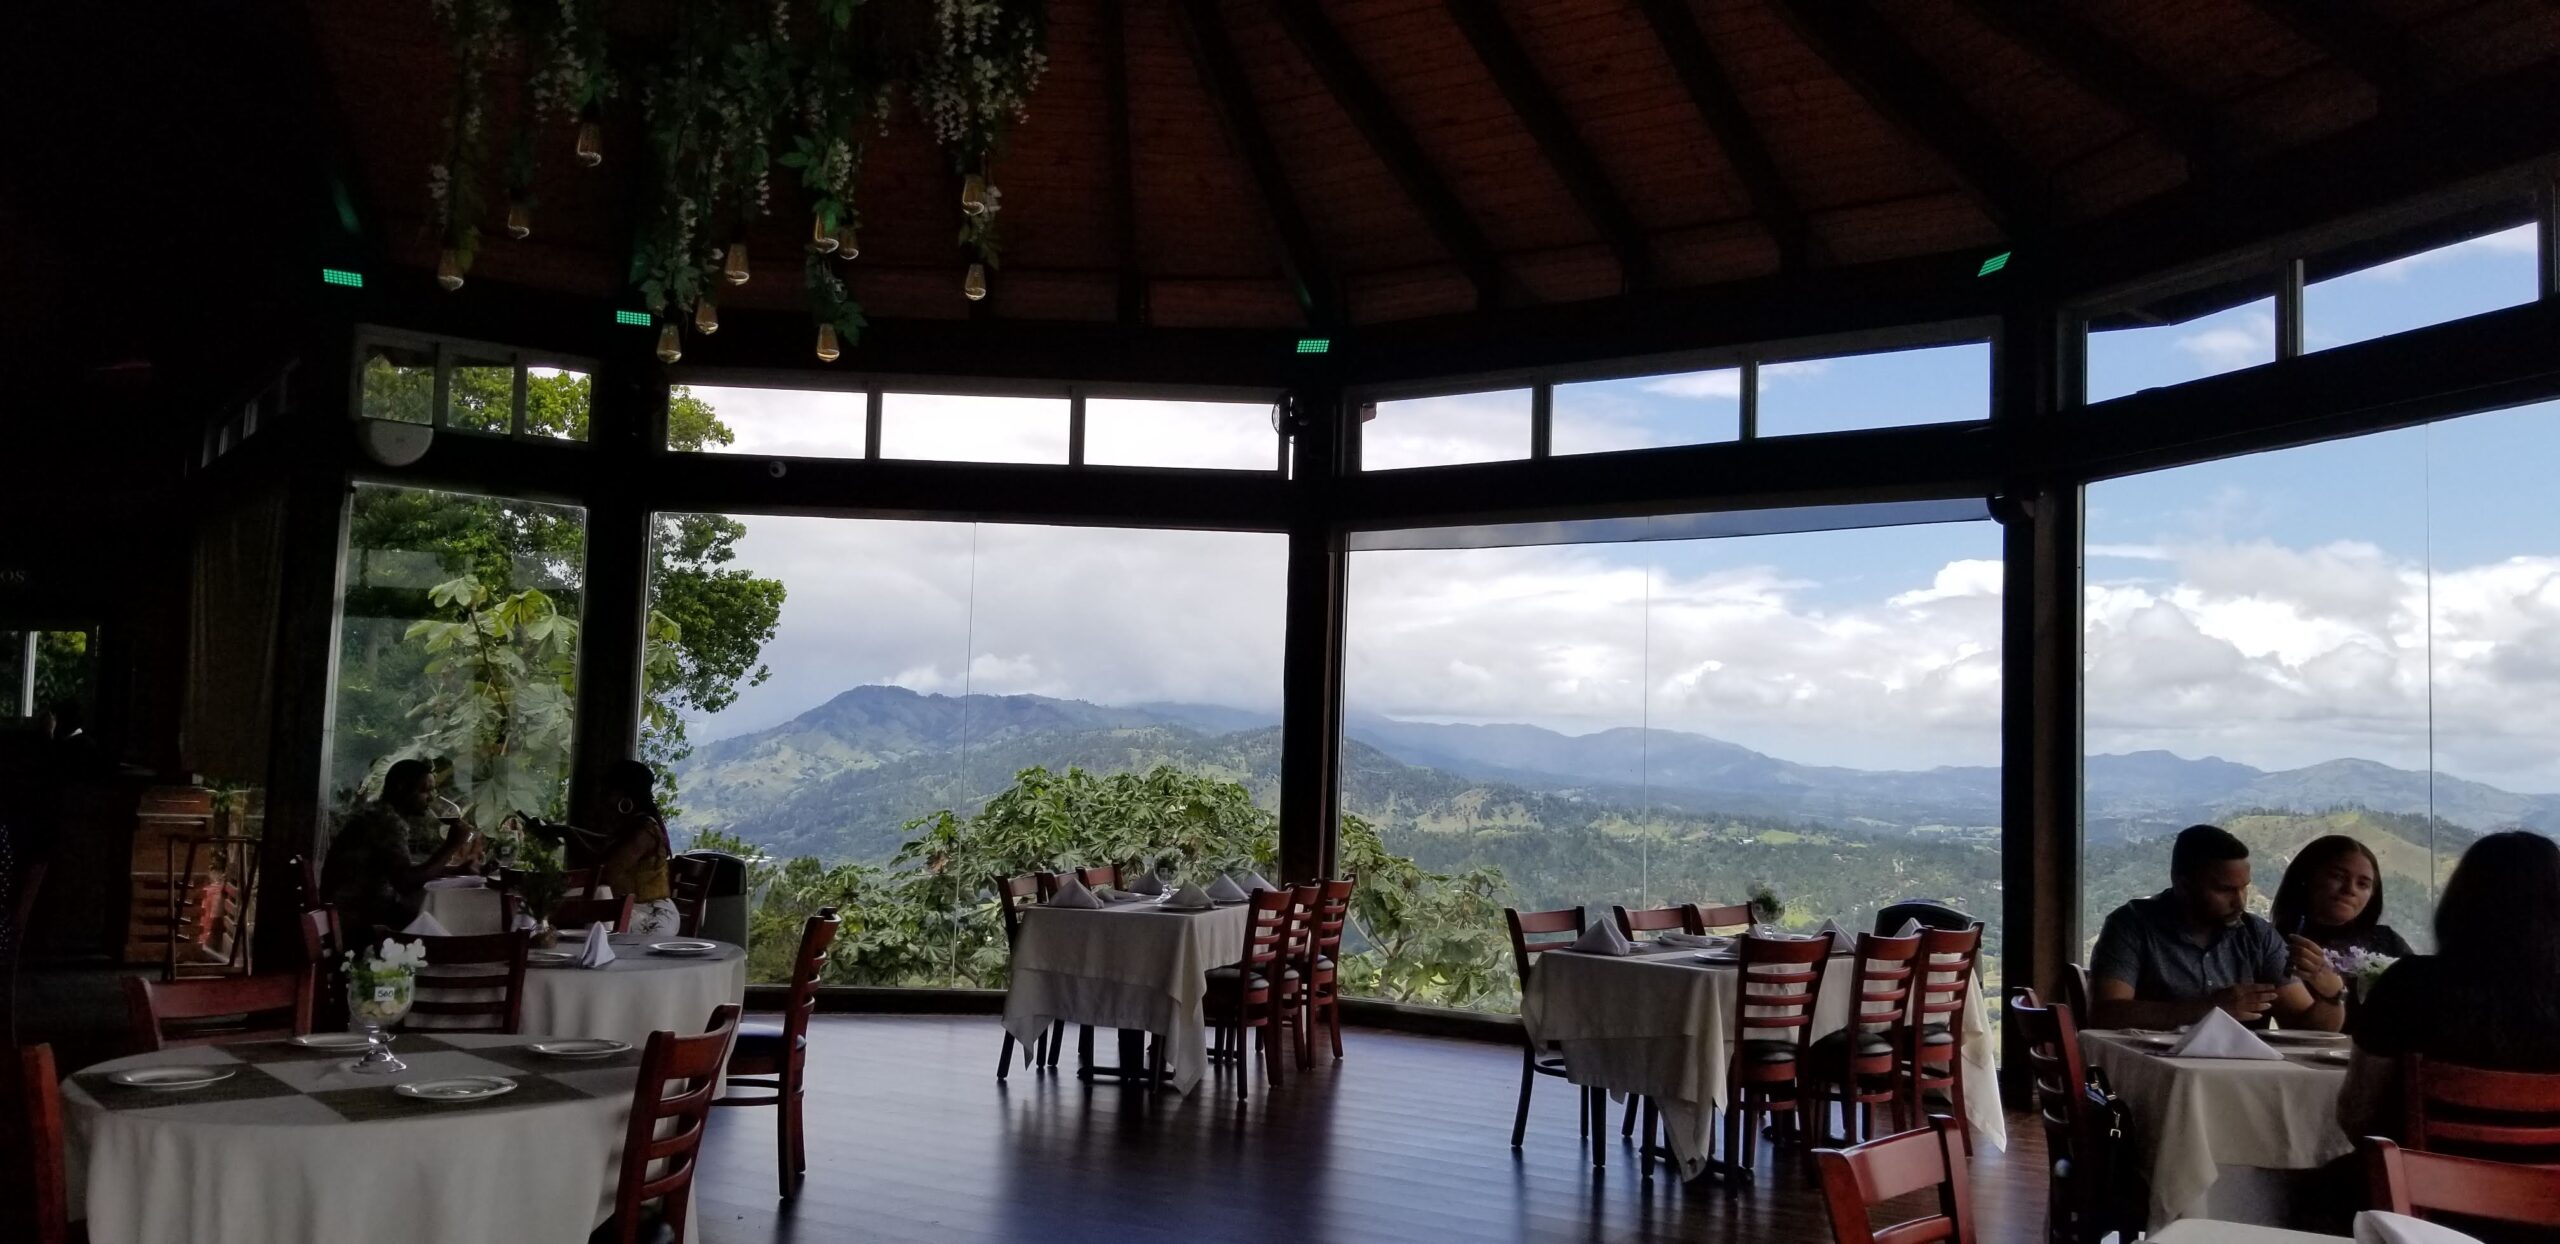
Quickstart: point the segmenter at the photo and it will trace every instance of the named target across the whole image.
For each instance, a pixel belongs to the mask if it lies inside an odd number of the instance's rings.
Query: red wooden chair
[[[718,866],[714,860],[680,855],[669,859],[667,865],[671,898],[679,913],[679,936],[691,938],[701,936],[701,927],[707,911],[711,888]]]
[[[2047,1241],[2051,1244],[2098,1244],[2111,1233],[2129,1241],[2141,1234],[2148,1216],[2143,1199],[2107,1185],[2106,1174],[2132,1163],[2132,1156],[2114,1151],[2131,1140],[2110,1134],[2110,1123],[2101,1117],[2089,1091],[2090,1075],[2084,1060],[2075,1013],[2068,1005],[2042,1006],[2033,989],[2020,988],[2009,1003],[2009,1014],[2021,1033],[2036,1106],[2046,1139],[2048,1187]]]
[[[1338,961],[1349,902],[1357,883],[1353,880],[1328,880],[1316,884],[1315,902],[1307,934],[1306,955],[1298,966],[1302,979],[1301,995],[1310,1042],[1320,1012],[1328,1028],[1334,1060],[1343,1058],[1338,989]]]
[[[1004,936],[1009,949],[1018,941],[1023,910],[1039,904],[1039,885],[1036,875],[1025,874],[999,881],[997,892]],[[1023,1060],[1026,1067],[1052,1065],[1049,1052],[1063,1031],[1062,1021],[1052,1026],[1056,1035],[1045,1037],[1023,1051]],[[1000,1054],[998,1080],[1006,1079],[1016,1042],[1009,1030],[1004,1035]]]
[[[807,1166],[803,1126],[807,1030],[824,964],[842,925],[835,908],[825,908],[805,921],[800,948],[793,961],[790,996],[779,1023],[750,1023],[739,1026],[727,1063],[728,1089],[714,1104],[722,1107],[777,1106],[777,1156],[783,1198],[794,1196]],[[740,1087],[770,1091],[744,1097],[735,1093]]]
[[[425,965],[416,979],[411,1017],[436,1017],[435,1031],[476,1031],[512,1034],[520,1032],[526,967],[531,933],[516,930],[497,934],[418,938],[425,949]],[[490,998],[468,996],[495,990],[501,996]]]
[[[1612,905],[1613,918],[1621,934],[1633,939],[1638,933],[1681,932],[1699,934],[1705,931],[1700,909],[1694,903],[1668,907],[1632,910],[1620,905]]]
[[[1293,893],[1286,890],[1255,891],[1249,902],[1249,924],[1244,948],[1237,963],[1208,971],[1205,1016],[1217,1035],[1217,1055],[1233,1056],[1237,1066],[1239,1099],[1247,1095],[1250,1078],[1246,1047],[1246,1034],[1259,1031],[1267,1082],[1276,1088],[1282,1081],[1282,1049],[1286,1008],[1294,1001],[1298,975],[1285,961],[1292,928]]]
[[[1964,1122],[1941,1117],[1928,1119],[1928,1126],[1847,1148],[1815,1151],[1836,1244],[1973,1244],[1974,1227],[1966,1162],[1960,1152]],[[1933,1186],[1938,1194],[1938,1213],[1877,1229],[1871,1223],[1869,1208]]]
[[[1761,1118],[1783,1116],[1793,1125],[1807,1112],[1812,1028],[1831,939],[1777,939],[1745,936],[1742,940],[1727,1072],[1726,1161],[1743,1170],[1755,1164]]]
[[[1534,912],[1505,908],[1519,990],[1525,999],[1533,967],[1544,953],[1569,946],[1585,931],[1584,908],[1578,907]],[[1522,1148],[1536,1076],[1569,1078],[1562,1052],[1539,1046],[1524,1034],[1521,1077],[1511,1147],[1515,1150]],[[1605,1132],[1605,1098],[1598,1089],[1582,1089],[1580,1099],[1580,1135],[1592,1139],[1594,1164],[1603,1164],[1605,1153],[1598,1133]]]
[[[2076,1020],[2083,1020],[2091,1014],[2091,995],[2088,972],[2085,966],[2077,963],[2069,963],[2061,982],[2063,994],[2061,1002],[2068,1007]]]
[[[310,1032],[311,992],[303,973],[230,977],[208,977],[165,982],[125,977],[131,1047],[140,1052],[232,1041],[295,1036]]]
[[[1923,928],[1918,935],[1920,946],[1910,1008],[1911,1048],[1898,1052],[1896,1076],[1914,1119],[1928,1115],[1926,1096],[1933,1091],[1943,1091],[1952,1103],[1955,1118],[1968,1118],[1962,1067],[1965,1011],[1973,1005],[1972,992],[1984,926],[1978,921],[1963,929]],[[1971,1154],[1969,1130],[1965,1135],[1966,1153]]]
[[[2368,1176],[2371,1207],[2405,1215],[2430,1218],[2443,1215],[2544,1227],[2560,1227],[2560,1168],[2488,1161],[2403,1149],[2388,1138],[2366,1137],[2357,1141]]]
[[[614,1214],[589,1237],[589,1244],[650,1244],[682,1240],[689,1211],[696,1159],[736,1030],[740,1007],[727,1003],[714,1010],[706,1033],[684,1037],[670,1031],[652,1032],[645,1047],[620,1160]]]
[[[1064,878],[1074,875],[1072,871],[1066,872],[1044,872],[1032,873],[1036,886],[1036,902],[1044,904],[1055,896]]]
[[[1699,912],[1700,932],[1710,932],[1724,930],[1743,930],[1749,928],[1755,921],[1748,904],[1739,905],[1692,904]]]
[[[2560,1146],[2560,1075],[2488,1070],[2409,1055],[2400,1060],[2405,1148],[2414,1152],[2448,1152],[2464,1156],[2494,1160],[2513,1150],[2544,1151]],[[2518,1156],[2537,1164],[2548,1160],[2539,1152]]]
[[[1897,1055],[1910,1058],[1918,1030],[1907,1021],[1921,937],[1898,938],[1861,934],[1857,937],[1849,1023],[1842,1029],[1817,1040],[1812,1045],[1811,1077],[1827,1134],[1827,1114],[1835,1103],[1841,1111],[1843,1131],[1853,1142],[1875,1139],[1875,1108],[1880,1105],[1891,1107],[1892,1131],[1904,1131],[1915,1125],[1896,1086]]]
[[[0,1154],[1,1185],[16,1188],[14,1195],[0,1198],[0,1239],[23,1240],[31,1244],[78,1244],[87,1234],[69,1222],[65,1156],[65,1138],[57,1075],[50,1047],[42,1044],[17,1048],[15,1063],[0,1080]]]
[[[1115,865],[1102,865],[1075,869],[1077,879],[1089,889],[1096,889],[1104,887],[1118,888],[1120,883],[1119,870]]]

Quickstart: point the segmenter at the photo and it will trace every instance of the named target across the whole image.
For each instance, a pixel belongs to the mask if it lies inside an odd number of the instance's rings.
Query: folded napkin
[[[1103,907],[1105,902],[1084,885],[1078,877],[1066,876],[1061,878],[1057,889],[1046,905],[1052,907],[1094,909]]]
[[[2169,1057],[2271,1060],[2281,1060],[2283,1056],[2251,1032],[2227,1012],[2217,1008],[2209,1011],[2189,1028],[2186,1035],[2169,1051]]]
[[[1167,901],[1167,905],[1179,907],[1196,908],[1208,906],[1213,902],[1210,892],[1196,884],[1185,883]]]
[[[1719,949],[1731,945],[1731,938],[1716,935],[1679,932],[1665,932],[1657,936],[1656,941],[1669,946],[1693,949]]]
[[[1256,871],[1248,870],[1237,874],[1231,874],[1230,879],[1234,881],[1239,888],[1249,893],[1254,891],[1275,890],[1279,889]]]
[[[485,878],[475,875],[464,874],[433,879],[424,883],[423,889],[434,891],[470,889],[486,889],[487,882]]]
[[[1909,918],[1893,936],[1898,938],[1915,936],[1921,932],[1923,925],[1915,918]]]
[[[2480,1244],[2474,1237],[2435,1223],[2387,1211],[2363,1211],[2353,1221],[2353,1237],[2357,1244]]]
[[[1834,952],[1844,954],[1854,952],[1857,942],[1856,936],[1847,930],[1834,919],[1825,918],[1814,932],[1816,936],[1830,936],[1835,944]]]
[[[508,931],[520,930],[531,931],[538,927],[538,923],[530,912],[524,909],[519,905],[516,909],[513,921]]]
[[[1154,872],[1150,871],[1139,874],[1137,878],[1128,888],[1132,893],[1150,896],[1162,895],[1166,892],[1163,879]]]
[[[601,921],[590,925],[576,961],[578,966],[584,968],[602,968],[614,961],[616,954],[611,945],[609,926]]]
[[[1208,897],[1213,901],[1228,902],[1240,901],[1249,897],[1248,893],[1230,877],[1221,876],[1209,885],[1206,891]]]
[[[1622,956],[1632,953],[1636,947],[1619,930],[1612,919],[1594,923],[1568,949],[1583,953]]]
[[[430,913],[421,911],[418,916],[403,929],[402,933],[407,936],[436,937],[452,936],[448,930]]]

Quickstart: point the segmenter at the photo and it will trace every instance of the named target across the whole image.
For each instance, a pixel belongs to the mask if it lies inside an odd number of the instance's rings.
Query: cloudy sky
[[[2088,724],[2092,751],[2155,747],[2279,768],[2353,755],[2543,792],[2560,785],[2560,525],[2545,498],[2560,461],[2560,409],[2542,408],[2102,483],[2088,492]],[[1996,763],[1999,715],[1999,532],[1987,522],[1664,543],[1353,554],[1346,689],[1353,710],[1440,721],[1526,721],[1574,732],[1642,724],[1709,733],[1795,760],[1874,767]],[[1029,692],[1110,702],[1183,699],[1271,709],[1279,699],[1284,542],[1269,535],[751,517],[739,562],[790,586],[769,680],[699,728],[704,738],[770,726],[866,681],[941,692]],[[1771,366],[1760,377],[1763,436],[1983,416],[1988,404],[1988,349],[1972,346]],[[2314,350],[2531,298],[2532,238],[2518,230],[2313,287],[2305,337]],[[1739,375],[1705,372],[1560,386],[1554,410],[1558,454],[1733,439]],[[1087,411],[1090,460],[1269,470],[1275,444],[1262,406],[1092,401]],[[1064,461],[1065,402],[894,396],[884,402],[883,456]],[[2272,315],[2248,306],[2183,324],[2101,335],[2090,348],[2093,399],[2247,366],[2272,358]],[[1527,456],[1526,392],[1384,402],[1363,432],[1368,469]],[[861,454],[860,397],[698,388],[740,434],[735,453]]]

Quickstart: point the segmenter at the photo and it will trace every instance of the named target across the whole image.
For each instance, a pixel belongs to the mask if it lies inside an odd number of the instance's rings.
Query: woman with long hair
[[[2340,1121],[2351,1136],[2397,1134],[2400,1091],[2395,1060],[2410,1053],[2480,1068],[2560,1073],[2560,845],[2536,833],[2511,830],[2482,837],[2466,852],[2441,892],[2435,918],[2436,954],[2403,958],[2384,974],[2359,1012],[2354,1057],[2340,1103]]]
[[[2295,854],[2274,897],[2271,918],[2277,932],[2287,937],[2291,970],[2318,1000],[2345,1002],[2351,1029],[2359,1006],[2332,960],[2332,955],[2355,950],[2399,959],[2413,953],[2406,941],[2382,921],[2384,901],[2379,860],[2361,841],[2347,835],[2329,835],[2312,841]]]
[[[663,816],[654,795],[655,773],[647,764],[634,760],[617,761],[606,773],[603,784],[603,827],[607,839],[599,863],[600,881],[616,895],[632,899],[631,932],[674,935],[680,929],[680,915],[673,901],[667,863],[673,854]]]

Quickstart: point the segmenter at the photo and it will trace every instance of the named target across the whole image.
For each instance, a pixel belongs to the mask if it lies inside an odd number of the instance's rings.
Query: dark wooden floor
[[[1223,1071],[1187,1098],[1146,1101],[1135,1092],[1016,1070],[1006,1085],[992,1075],[1001,1033],[991,1017],[820,1016],[813,1034],[809,1182],[793,1204],[777,1199],[770,1111],[719,1111],[707,1144],[696,1212],[705,1244],[764,1244],[769,1241],[1393,1241],[1422,1244],[1494,1240],[1829,1241],[1829,1224],[1797,1161],[1763,1155],[1760,1184],[1729,1198],[1721,1189],[1686,1189],[1664,1174],[1648,1186],[1611,1130],[1610,1167],[1595,1175],[1576,1137],[1574,1093],[1557,1081],[1542,1079],[1526,1148],[1515,1156],[1507,1142],[1517,1080],[1517,1052],[1501,1046],[1362,1030],[1346,1032],[1347,1061],[1298,1076],[1239,1107]],[[2010,1154],[1979,1153],[1972,1173],[1983,1241],[2030,1241],[2042,1232],[2041,1138],[2017,1118]]]

